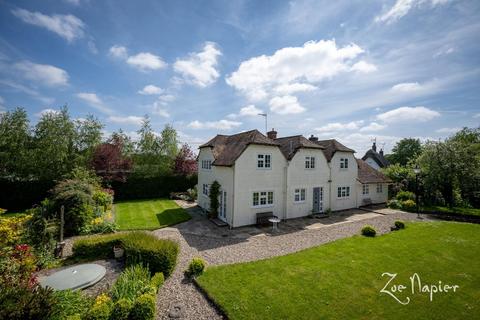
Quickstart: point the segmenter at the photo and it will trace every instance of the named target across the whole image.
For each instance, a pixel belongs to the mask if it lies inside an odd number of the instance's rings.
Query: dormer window
[[[315,157],[310,156],[306,156],[305,159],[305,169],[314,169],[315,167]]]
[[[258,154],[257,157],[257,168],[262,169],[270,169],[271,167],[271,155],[269,154]]]
[[[202,159],[201,164],[202,169],[207,170],[211,170],[212,162],[212,160],[203,160]]]
[[[340,169],[348,169],[348,158],[340,158]]]

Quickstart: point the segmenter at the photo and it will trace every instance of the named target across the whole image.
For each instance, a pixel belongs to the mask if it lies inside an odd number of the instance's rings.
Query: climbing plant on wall
[[[209,192],[210,204],[210,209],[209,214],[210,218],[216,218],[218,214],[219,200],[220,188],[221,186],[216,180],[211,184]]]

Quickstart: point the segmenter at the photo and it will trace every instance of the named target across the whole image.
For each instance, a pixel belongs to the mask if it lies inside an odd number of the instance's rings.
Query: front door
[[[314,213],[323,212],[323,187],[314,187],[313,190],[313,211]]]
[[[219,219],[226,222],[226,208],[227,202],[226,204],[227,199],[227,195],[226,191],[220,191],[219,212]]]

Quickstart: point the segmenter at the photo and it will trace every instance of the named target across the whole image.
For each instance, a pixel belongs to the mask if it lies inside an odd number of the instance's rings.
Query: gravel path
[[[277,234],[261,233],[247,238],[232,236],[225,237],[221,236],[222,231],[216,234],[192,232],[190,226],[201,223],[210,223],[202,217],[192,213],[193,219],[173,228],[167,228],[154,231],[155,235],[160,238],[168,238],[177,241],[181,247],[177,266],[173,274],[165,283],[158,296],[157,303],[157,319],[222,319],[222,315],[215,308],[195,286],[192,282],[185,278],[183,273],[192,258],[200,256],[206,260],[209,265],[218,265],[252,261],[288,254],[343,238],[359,234],[362,227],[367,224],[374,226],[379,234],[388,233],[395,220],[402,220],[409,221],[416,220],[416,215],[399,211],[390,211],[388,215],[371,212],[360,215],[358,220],[329,224],[313,229],[306,229],[289,233]],[[423,221],[430,220],[426,217]]]

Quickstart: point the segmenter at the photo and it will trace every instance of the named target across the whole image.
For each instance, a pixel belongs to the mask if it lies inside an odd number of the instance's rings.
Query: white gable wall
[[[323,208],[324,212],[330,206],[329,201],[329,184],[328,182],[330,174],[326,158],[320,149],[299,149],[295,155],[290,161],[288,165],[287,184],[287,204],[286,219],[295,218],[309,215],[312,211],[313,205],[313,187],[323,187]],[[306,198],[304,202],[296,203],[294,196],[294,189],[306,188]],[[305,156],[315,156],[315,169],[305,169]]]
[[[370,199],[372,204],[375,204],[386,203],[388,199],[388,184],[384,183],[380,184],[382,185],[382,192],[380,193],[377,192],[377,183],[369,183],[368,194],[363,194],[363,188],[361,183],[357,181],[357,200],[358,206],[362,206],[364,204],[363,200],[366,199]]]
[[[284,215],[284,197],[283,193],[285,180],[286,160],[278,147],[273,146],[253,145],[249,145],[235,163],[234,178],[234,187],[235,191],[234,204],[234,208],[233,227],[256,224],[256,214],[259,212],[270,212],[282,219]],[[252,203],[253,191],[274,191],[274,205],[261,208],[253,208]],[[269,169],[257,169],[257,154],[270,154],[272,167]]]
[[[346,152],[336,151],[330,162],[331,170],[331,177],[332,181],[331,186],[331,211],[343,210],[357,207],[357,188],[358,166],[356,160],[352,152]],[[337,187],[350,187],[350,196],[346,198],[338,198],[337,193]],[[348,158],[348,169],[340,169],[340,158]]]

